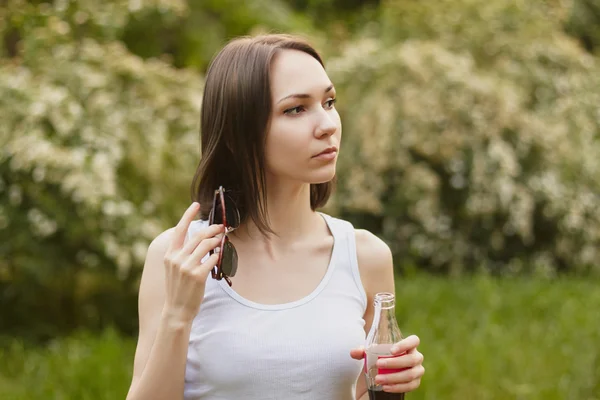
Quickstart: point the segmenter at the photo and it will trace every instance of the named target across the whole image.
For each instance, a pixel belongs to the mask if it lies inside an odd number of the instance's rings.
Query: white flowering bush
[[[490,2],[472,0],[460,2],[441,2],[436,12],[433,3],[389,2],[385,18],[393,18],[395,6],[405,11],[404,19],[424,19],[411,33],[416,39],[393,42],[390,37],[362,40],[351,44],[341,56],[327,65],[340,91],[339,107],[344,121],[344,149],[341,153],[339,191],[332,209],[374,224],[392,246],[400,265],[417,265],[437,271],[456,272],[479,269],[507,274],[530,272],[553,274],[560,270],[600,273],[596,260],[600,259],[600,214],[596,211],[600,195],[600,70],[597,59],[583,50],[575,41],[556,30],[556,20],[536,19],[523,2]]]
[[[120,279],[126,283],[121,290],[128,295],[134,296],[135,283],[149,243],[158,233],[176,222],[189,200],[189,184],[199,157],[198,126],[203,81],[198,74],[183,70],[176,70],[160,60],[143,60],[127,51],[123,44],[107,34],[94,37],[79,36],[79,26],[68,18],[62,2],[36,6],[14,3],[2,13],[2,29],[18,27],[21,38],[17,55],[0,59],[0,244],[0,284],[4,284],[1,305],[7,310],[27,293],[33,296],[48,292],[50,302],[66,298],[83,318],[98,310],[85,308],[90,296],[98,295]],[[81,9],[71,14],[86,13],[108,32],[122,24],[129,12],[140,12],[141,7],[165,6],[174,2],[120,2],[136,9],[131,11],[114,3],[80,2]],[[60,303],[55,310],[47,303],[48,312],[71,312]],[[104,299],[118,308],[118,299]],[[82,26],[88,18],[78,16]],[[89,11],[88,6],[102,9]],[[123,11],[121,15],[110,7]]]

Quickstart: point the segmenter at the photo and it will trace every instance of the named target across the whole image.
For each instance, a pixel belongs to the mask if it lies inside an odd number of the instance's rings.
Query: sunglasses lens
[[[211,215],[212,219],[211,224],[223,224],[222,211],[221,201],[217,201],[214,207],[211,211]]]
[[[235,204],[232,200],[227,197],[226,198],[226,214],[227,222],[230,227],[235,228],[239,227],[240,221],[239,213]]]
[[[222,257],[221,268],[223,273],[228,276],[231,277],[235,276],[237,269],[238,260],[238,256],[234,246],[227,240],[226,240],[222,249],[223,252]]]

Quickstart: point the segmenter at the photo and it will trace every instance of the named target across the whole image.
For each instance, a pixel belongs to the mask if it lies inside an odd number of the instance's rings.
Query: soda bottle
[[[376,363],[378,359],[393,357],[391,351],[392,345],[402,339],[402,335],[395,316],[395,297],[393,293],[376,293],[374,300],[374,317],[372,325],[367,337],[365,347],[365,366],[364,370],[366,378],[368,391],[370,400],[404,400],[406,394],[402,393],[389,393],[383,391],[383,387],[375,382],[375,378],[377,374],[386,374],[402,371],[394,369],[382,369],[377,367]]]

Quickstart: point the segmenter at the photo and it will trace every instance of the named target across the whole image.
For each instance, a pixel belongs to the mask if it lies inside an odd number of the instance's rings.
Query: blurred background
[[[211,58],[231,37],[277,31],[307,36],[324,56],[328,73],[337,88],[344,131],[337,192],[325,211],[374,232],[389,244],[395,256],[398,319],[404,334],[419,334],[427,372],[419,390],[409,395],[410,400],[471,399],[600,400],[600,83],[600,0],[106,0],[0,1],[0,399],[123,399],[130,381],[137,330],[137,289],[147,246],[157,234],[176,223],[190,202],[189,185],[200,157],[198,125],[204,74]]]

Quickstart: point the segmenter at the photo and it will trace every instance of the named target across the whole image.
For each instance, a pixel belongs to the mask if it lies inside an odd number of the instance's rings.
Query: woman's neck
[[[252,219],[245,220],[235,232],[235,237],[243,241],[267,241],[284,245],[296,242],[312,232],[318,225],[320,217],[310,207],[310,184],[292,185],[277,184],[268,186],[266,203],[268,224],[275,234],[265,238]]]

